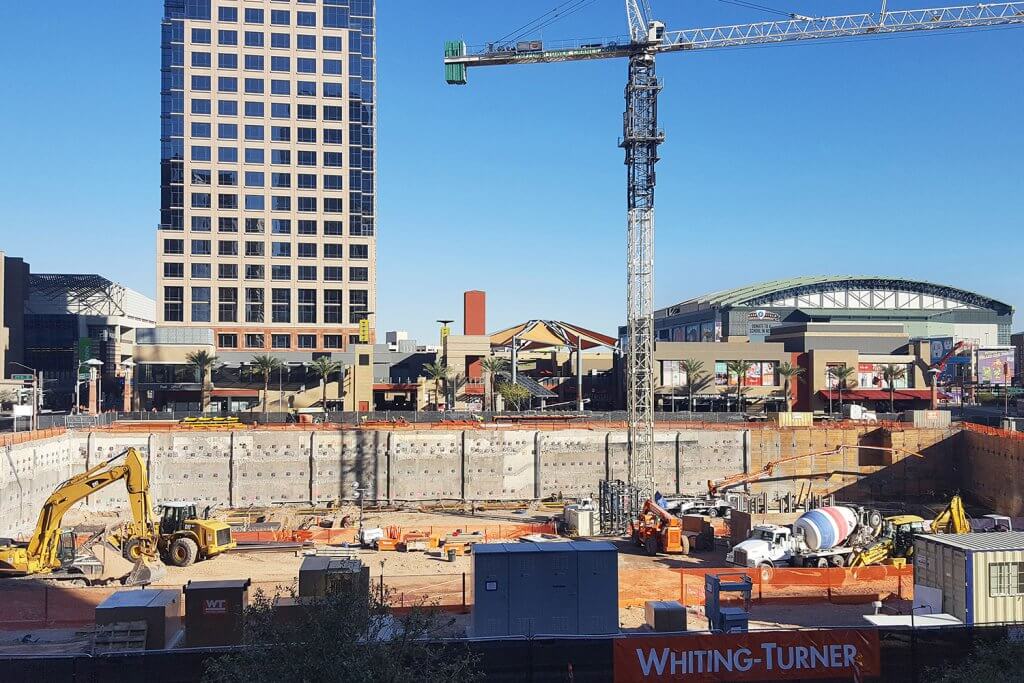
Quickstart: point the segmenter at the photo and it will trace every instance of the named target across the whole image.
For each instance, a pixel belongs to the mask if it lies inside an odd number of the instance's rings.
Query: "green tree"
[[[843,389],[849,386],[851,376],[855,373],[854,369],[845,365],[836,365],[828,367],[828,374],[835,379],[838,392],[840,414],[842,412],[843,398]]]
[[[443,382],[447,386],[447,381],[451,375],[451,370],[442,360],[437,362],[425,364],[422,369],[427,379],[434,382],[434,394],[435,398],[434,405],[434,410],[441,410],[441,386]]]
[[[207,398],[208,374],[210,377],[210,386],[212,386],[212,370],[216,367],[218,360],[216,356],[202,349],[188,353],[186,357],[186,361],[197,370],[200,385],[201,399],[201,406],[200,411],[204,413],[207,405]]]
[[[741,359],[727,362],[727,368],[728,372],[737,375],[737,412],[743,412],[743,396],[746,377],[748,372],[753,366],[752,362]]]
[[[268,411],[268,397],[270,380],[272,373],[283,368],[283,363],[279,358],[266,354],[261,355],[254,355],[250,362],[252,371],[263,380],[263,389],[262,410],[265,421]]]
[[[450,634],[454,619],[428,606],[420,605],[399,616],[389,608],[389,597],[372,590],[366,595],[354,594],[350,591],[334,591],[321,598],[304,598],[291,612],[288,620],[277,619],[271,598],[258,590],[244,614],[243,647],[206,661],[204,680],[213,683],[279,683],[283,681],[301,681],[305,683],[377,683],[434,682],[471,683],[480,679],[478,657],[464,646],[441,646],[436,641]]]
[[[327,412],[327,385],[331,376],[337,373],[341,373],[339,380],[339,399],[341,395],[341,378],[343,375],[342,371],[344,366],[341,362],[332,360],[329,356],[319,356],[306,365],[316,376],[320,378],[322,387],[322,406],[325,413]]]
[[[783,378],[784,384],[784,394],[786,402],[787,413],[792,411],[791,392],[791,384],[793,380],[798,378],[804,374],[805,370],[797,366],[793,366],[789,361],[779,364],[778,371],[779,376]]]
[[[489,356],[481,360],[481,366],[485,375],[485,390],[487,395],[485,397],[486,409],[492,411],[496,410],[496,388],[498,379],[509,367],[509,363],[507,359],[497,356]]]
[[[518,384],[513,384],[509,382],[503,382],[498,385],[497,390],[502,397],[506,406],[518,411],[522,409],[523,403],[529,400],[531,396],[530,392],[524,387]]]
[[[688,400],[689,412],[694,412],[694,390],[699,390],[707,386],[709,377],[704,370],[704,362],[697,359],[689,358],[680,362],[680,366],[686,375],[686,384]]]
[[[888,386],[890,398],[890,412],[895,413],[894,402],[895,385],[897,381],[906,378],[906,367],[898,364],[887,364],[882,366],[882,379]]]

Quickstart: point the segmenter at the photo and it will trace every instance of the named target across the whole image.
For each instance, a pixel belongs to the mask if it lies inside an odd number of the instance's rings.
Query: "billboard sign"
[[[78,372],[78,380],[89,380],[89,368],[80,364],[92,359],[92,340],[86,337],[78,339],[78,361],[79,365]]]
[[[614,643],[614,680],[658,683],[674,681],[696,682],[833,679],[854,680],[880,676],[881,668],[878,631],[869,629],[838,629],[832,630],[787,631],[675,636],[651,636],[618,638]]]
[[[1014,375],[1014,348],[1000,348],[978,349],[976,368],[978,382],[982,384],[1007,384]]]

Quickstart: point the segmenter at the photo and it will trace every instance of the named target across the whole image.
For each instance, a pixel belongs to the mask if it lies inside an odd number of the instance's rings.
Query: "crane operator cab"
[[[211,558],[235,547],[236,543],[232,538],[230,526],[224,522],[198,518],[195,502],[167,502],[162,505],[159,526],[160,535],[159,548],[161,555],[165,562],[180,567],[187,566],[196,561]]]

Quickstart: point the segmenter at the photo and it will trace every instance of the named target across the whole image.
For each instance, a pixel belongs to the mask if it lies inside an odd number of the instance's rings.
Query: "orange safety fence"
[[[962,422],[961,426],[968,431],[1013,440],[1024,441],[1024,432],[1011,431],[983,425],[967,422]]]
[[[620,567],[618,574],[618,602],[620,608],[629,607],[642,607],[648,601],[674,601],[680,598],[680,583],[678,570],[669,567],[637,569],[625,569]]]
[[[894,596],[907,599],[913,598],[913,566],[898,567],[885,565],[854,568],[778,568],[748,569],[740,568],[676,569],[680,579],[679,598],[684,606],[700,606],[704,604],[705,574],[744,574],[752,578],[752,601],[773,601],[859,603],[869,602]],[[738,593],[723,594],[723,600],[741,600]]]
[[[480,534],[485,542],[495,542],[505,540],[516,540],[529,534],[556,534],[555,523],[537,524],[461,525],[450,525],[446,526],[430,525],[411,527],[389,526],[386,533],[389,538],[400,539],[410,533],[421,533],[428,536],[439,537],[472,534]],[[306,530],[247,531],[233,531],[233,537],[237,542],[256,543],[287,542],[312,542],[316,544],[329,544],[354,543],[356,539],[356,528],[330,529],[314,527]]]
[[[7,447],[31,441],[49,438],[59,436],[66,433],[65,427],[50,427],[52,428],[40,429],[31,431],[19,432],[3,435],[0,439],[0,446]]]

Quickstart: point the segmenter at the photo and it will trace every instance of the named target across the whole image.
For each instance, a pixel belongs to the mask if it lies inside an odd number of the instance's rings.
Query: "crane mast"
[[[448,41],[445,45],[445,73],[448,84],[467,84],[469,67],[628,58],[628,79],[625,91],[626,107],[620,144],[624,150],[627,169],[627,283],[626,398],[628,418],[628,475],[640,505],[654,494],[654,452],[653,414],[654,406],[653,252],[655,171],[659,146],[665,138],[658,125],[658,95],[662,87],[655,70],[656,55],[664,53],[923,31],[947,30],[1024,24],[1024,2],[986,3],[962,6],[890,11],[883,0],[880,12],[820,17],[793,15],[790,19],[668,32],[660,21],[652,21],[648,0],[624,0],[630,37],[625,42],[573,42],[546,49],[540,41],[499,45],[492,44],[471,53],[463,41]],[[634,518],[639,510],[629,510]]]
[[[642,51],[630,57],[628,81],[625,91],[626,108],[623,119],[623,135],[620,145],[624,150],[627,169],[627,345],[626,349],[627,459],[629,478],[641,502],[654,496],[653,456],[654,442],[654,358],[653,300],[655,164],[658,160],[658,147],[664,140],[664,133],[658,128],[657,103],[662,84],[656,77],[654,51]]]

